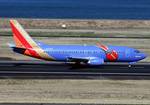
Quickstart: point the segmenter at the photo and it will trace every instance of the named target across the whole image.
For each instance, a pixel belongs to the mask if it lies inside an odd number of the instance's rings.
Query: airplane
[[[102,65],[106,62],[125,62],[129,63],[129,65],[137,62],[147,57],[148,56],[144,53],[136,49],[130,47],[124,46],[117,46],[109,45],[109,46],[102,44],[98,43],[97,45],[49,45],[42,42],[36,41],[34,41],[19,23],[17,20],[10,20],[10,24],[12,31],[15,44],[11,44],[9,45],[13,50],[14,52],[25,55],[43,60],[50,61],[56,61],[69,62],[73,62],[74,64],[97,65]]]

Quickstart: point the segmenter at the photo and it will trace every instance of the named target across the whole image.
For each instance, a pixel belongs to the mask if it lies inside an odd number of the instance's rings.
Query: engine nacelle
[[[90,65],[100,65],[104,64],[104,59],[98,58],[92,58],[94,59],[90,59],[87,63]]]

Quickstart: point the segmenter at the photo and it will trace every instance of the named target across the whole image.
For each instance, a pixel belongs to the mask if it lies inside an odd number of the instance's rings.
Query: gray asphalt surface
[[[80,104],[82,103],[77,104],[73,104],[69,103],[70,104],[57,103],[59,104],[53,103],[10,103],[4,104],[5,103],[1,104],[0,105],[114,105],[114,104]],[[116,104],[115,105],[119,105],[120,104]],[[134,105],[133,103],[132,105]],[[125,104],[124,103],[124,105],[125,105]],[[127,104],[126,103],[126,105],[127,105]],[[136,105],[136,104],[135,103],[135,105]]]
[[[110,63],[99,66],[86,66],[84,65],[80,66],[74,65],[71,63],[53,62],[34,61],[0,61],[0,78],[7,77],[13,77],[32,78],[36,78],[40,77],[41,78],[55,78],[59,79],[63,78],[81,79],[88,78],[98,79],[106,77],[106,78],[117,79],[125,79],[150,79],[150,63],[139,63],[135,64],[130,67],[128,67],[128,64],[124,63]]]

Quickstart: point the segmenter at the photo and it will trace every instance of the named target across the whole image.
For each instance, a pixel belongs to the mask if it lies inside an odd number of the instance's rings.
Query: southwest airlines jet
[[[75,62],[73,63],[78,64],[95,65],[101,65],[105,63],[103,62],[127,62],[130,64],[134,63],[143,59],[146,58],[147,55],[143,53],[136,49],[124,46],[107,46],[102,44],[92,45],[49,45],[41,42],[35,41],[29,36],[29,35],[23,28],[16,20],[10,20],[11,30],[12,28],[13,37],[15,44],[10,44],[10,46],[13,50],[14,52],[29,56],[40,59],[50,61],[56,61],[71,62]]]

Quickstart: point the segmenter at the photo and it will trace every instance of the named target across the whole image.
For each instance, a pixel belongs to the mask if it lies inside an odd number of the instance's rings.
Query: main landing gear
[[[129,64],[128,67],[131,68],[131,64]]]
[[[128,67],[131,68],[133,63],[134,64],[137,62],[129,62],[129,63]]]

